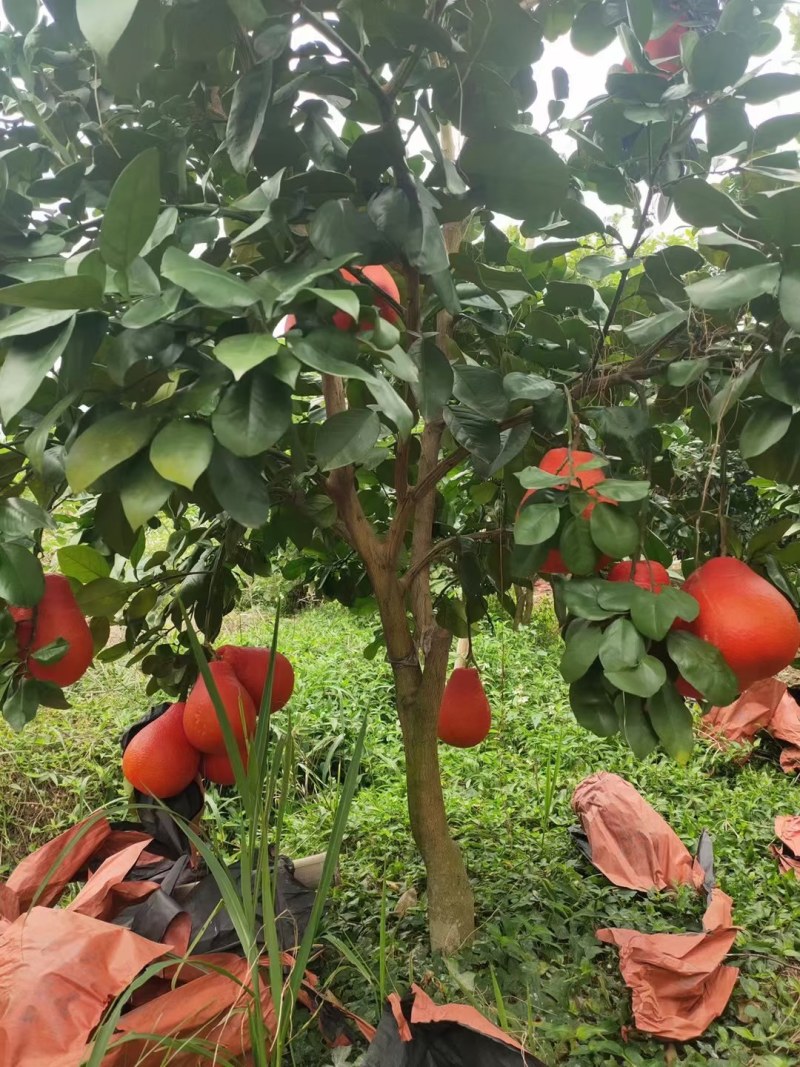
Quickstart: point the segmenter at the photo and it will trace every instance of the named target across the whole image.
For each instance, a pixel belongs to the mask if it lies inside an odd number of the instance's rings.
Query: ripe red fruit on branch
[[[681,626],[718,648],[736,676],[742,691],[759,680],[773,676],[792,662],[800,644],[800,626],[794,608],[779,591],[740,560],[726,557],[711,559],[694,571],[682,588],[699,602],[700,610],[696,620]]]
[[[570,475],[570,486],[582,489],[598,500],[589,503],[582,511],[582,517],[588,521],[596,502],[616,503],[601,496],[595,487],[607,478],[602,468],[579,469],[585,464],[598,458],[591,452],[558,447],[549,451],[542,458],[539,465],[542,470],[553,475]],[[539,568],[539,572],[545,574],[570,574],[559,549],[551,548]],[[519,511],[538,490],[530,488],[522,498]],[[602,555],[598,560],[596,567],[598,571],[610,561],[608,557]]]
[[[218,785],[227,786],[235,784],[235,777],[231,761],[226,751],[224,753],[204,755],[202,761],[202,774],[203,778]],[[245,771],[248,765],[248,755],[245,745],[240,745],[239,749]]]
[[[680,54],[680,40],[688,31],[687,27],[675,22],[668,30],[660,36],[649,40],[644,46],[644,51],[653,64],[666,74],[673,75],[683,68]],[[626,71],[633,72],[633,66],[630,60],[626,59],[623,66]]]
[[[183,791],[196,778],[200,765],[201,754],[187,739],[183,724],[185,704],[176,702],[159,717],[138,731],[129,742],[123,754],[122,763],[123,774],[135,789],[150,796],[162,799],[172,797]]]
[[[461,748],[474,747],[485,739],[491,727],[491,709],[476,667],[455,667],[447,682],[440,707],[438,726],[438,738],[448,745]]]
[[[219,659],[229,665],[250,696],[257,711],[261,708],[263,692],[266,685],[271,656],[270,649],[238,647],[226,645],[217,649],[216,654]],[[280,710],[287,704],[293,692],[295,679],[292,665],[285,655],[277,651],[270,705],[271,713]]]
[[[625,582],[630,581],[640,588],[657,593],[663,588],[669,586],[671,581],[668,571],[659,562],[650,560],[641,560],[637,562],[627,561],[617,563],[608,571],[607,580],[614,582]]]
[[[379,263],[355,268],[377,289],[382,291],[389,300],[373,292],[373,302],[381,318],[393,325],[398,325],[402,318],[394,305],[400,303],[400,292],[390,272]],[[352,331],[356,326],[355,320],[343,310],[336,310],[332,317],[332,323],[337,329],[347,332]],[[297,323],[296,315],[288,314],[276,327],[275,336],[281,337],[294,329]],[[343,280],[351,285],[364,284],[356,275],[344,268],[338,271]],[[369,320],[365,318],[359,324],[359,332],[370,330],[372,326]]]
[[[187,738],[200,752],[213,753],[225,753],[225,742],[212,698],[201,675],[186,700],[183,723]],[[246,689],[235,675],[230,665],[221,661],[212,661],[208,665],[236,741],[241,743],[254,732],[256,718],[256,712],[254,704]]]
[[[71,685],[83,676],[93,659],[93,641],[90,629],[76,601],[68,580],[60,575],[45,575],[45,593],[35,608],[10,607],[10,612],[16,623],[16,637],[20,659],[24,662],[26,675],[42,681],[47,681],[62,687]],[[59,661],[47,664],[34,659],[33,654],[58,640],[63,639],[69,646]]]

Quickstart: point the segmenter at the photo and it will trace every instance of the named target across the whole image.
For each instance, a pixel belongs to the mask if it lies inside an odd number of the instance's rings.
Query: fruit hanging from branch
[[[670,575],[664,566],[656,560],[640,560],[635,563],[631,561],[624,561],[616,563],[608,571],[607,580],[611,582],[631,582],[638,587],[656,593],[671,584]]]
[[[478,745],[486,738],[491,727],[491,708],[476,667],[454,667],[446,684],[440,708],[438,724],[438,736],[441,741],[453,747],[468,748]]]
[[[185,704],[180,702],[172,705],[161,715],[145,726],[132,737],[123,754],[122,767],[124,777],[136,790],[149,796],[164,799],[178,795],[194,780],[200,767],[201,753],[188,740],[183,725]]]
[[[396,305],[400,304],[400,293],[396,283],[387,268],[380,264],[369,264],[363,267],[353,267],[375,288],[386,295],[382,296],[373,291],[373,304],[381,318],[393,326],[398,326],[401,322],[401,317]],[[352,316],[338,308],[333,314],[331,321],[334,327],[344,332],[350,332],[356,329],[356,323]],[[275,336],[281,337],[297,327],[297,317],[292,313],[282,319],[275,330]],[[347,269],[343,268],[338,272],[343,281],[350,285],[365,285],[364,281]],[[368,317],[362,317],[358,324],[358,333],[370,331],[373,327]]]
[[[235,776],[232,764],[227,752],[212,754],[205,754],[202,759],[201,773],[203,778],[212,783],[223,786],[231,786],[235,784]],[[248,754],[246,746],[240,745],[239,750],[243,766],[246,772],[248,764]]]
[[[10,607],[10,612],[16,624],[16,637],[19,658],[23,662],[26,676],[65,687],[77,682],[85,673],[93,659],[93,639],[87,622],[77,603],[68,580],[59,574],[45,575],[45,591],[39,603],[33,608]],[[59,642],[67,643],[60,657],[56,646],[53,650],[56,657],[46,661],[37,658],[37,654]]]
[[[224,736],[211,695],[201,675],[187,698],[184,716],[184,727],[188,740],[203,753],[221,754],[226,752]],[[221,661],[211,661],[208,666],[235,739],[240,744],[255,731],[256,711],[253,700],[228,663]]]
[[[219,660],[229,665],[240,682],[247,691],[257,711],[261,708],[264,690],[266,686],[271,659],[271,650],[262,648],[254,648],[227,645],[218,647],[216,654]],[[283,653],[277,652],[276,657],[270,705],[271,712],[279,711],[287,704],[293,693],[295,680],[294,671],[291,663]]]

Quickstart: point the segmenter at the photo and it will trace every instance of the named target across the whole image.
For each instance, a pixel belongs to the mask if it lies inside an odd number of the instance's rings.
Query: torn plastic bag
[[[437,1005],[415,984],[410,994],[402,999],[395,994],[390,995],[376,1034],[363,1060],[364,1067],[545,1067],[542,1061],[525,1052],[521,1045],[493,1024],[472,1007],[459,1004]]]
[[[786,745],[780,756],[781,768],[788,774],[800,772],[800,707],[797,701],[798,689],[791,690],[777,678],[769,678],[754,683],[731,704],[724,707],[713,707],[702,720],[701,731],[721,748],[733,742],[751,742],[762,729]]]
[[[571,805],[581,822],[581,828],[571,831],[576,843],[595,867],[617,886],[645,892],[654,889],[668,889],[680,884],[690,884],[700,889],[706,881],[706,873],[668,824],[644,799],[632,785],[616,774],[599,772],[579,783],[574,792]]]
[[[778,816],[775,820],[775,833],[782,844],[770,846],[777,860],[781,871],[787,872],[793,871],[798,879],[800,879],[800,816]]]

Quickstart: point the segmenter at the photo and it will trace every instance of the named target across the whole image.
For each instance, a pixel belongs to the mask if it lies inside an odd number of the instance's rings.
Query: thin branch
[[[507,533],[505,529],[494,529],[461,534],[443,540],[433,545],[426,555],[411,566],[401,579],[401,585],[405,591],[410,587],[417,575],[439,557],[465,540],[482,541],[491,541],[502,540]]]

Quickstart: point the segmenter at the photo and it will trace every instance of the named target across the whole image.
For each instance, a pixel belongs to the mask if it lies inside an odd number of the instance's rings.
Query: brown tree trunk
[[[460,849],[451,836],[448,824],[440,775],[437,729],[438,715],[447,667],[450,635],[439,628],[432,638],[423,675],[398,663],[394,668],[398,709],[404,743],[408,806],[412,832],[426,867],[429,929],[432,950],[448,955],[457,952],[470,942],[475,930],[474,898]]]

